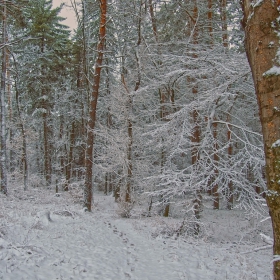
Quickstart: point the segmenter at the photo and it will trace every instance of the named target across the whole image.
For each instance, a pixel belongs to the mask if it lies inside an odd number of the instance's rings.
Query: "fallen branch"
[[[272,245],[266,245],[268,246],[259,247],[249,251],[243,252],[239,253],[241,254],[244,254],[256,252],[262,250],[270,249],[274,246]]]

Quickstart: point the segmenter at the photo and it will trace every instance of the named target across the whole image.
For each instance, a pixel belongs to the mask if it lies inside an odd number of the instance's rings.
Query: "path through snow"
[[[242,246],[228,242],[223,245],[201,240],[166,239],[160,236],[153,238],[151,234],[157,223],[155,218],[131,219],[125,219],[118,217],[115,213],[116,206],[112,197],[100,196],[95,197],[95,205],[92,213],[83,212],[80,205],[74,204],[69,193],[63,193],[59,198],[52,195],[49,190],[32,189],[25,193],[18,190],[7,197],[0,195],[0,279],[9,280],[30,280],[75,279],[120,280],[125,279],[146,280],[167,280],[186,279],[190,280],[259,279],[271,279],[270,250],[241,255],[240,251],[249,251],[263,244],[246,244]],[[47,213],[51,213],[49,222]]]

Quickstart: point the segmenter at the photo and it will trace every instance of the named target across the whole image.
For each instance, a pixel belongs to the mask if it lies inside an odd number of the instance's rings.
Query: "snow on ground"
[[[270,263],[272,256],[272,249],[259,250],[260,247],[269,246],[262,239],[259,233],[270,234],[269,221],[264,225],[260,225],[253,220],[247,219],[241,211],[221,211],[206,210],[204,214],[205,226],[205,235],[199,238],[186,237],[182,238],[172,237],[168,238],[164,233],[182,221],[177,219],[159,217],[146,217],[134,215],[129,219],[120,217],[116,214],[117,206],[112,197],[95,193],[93,213],[83,212],[81,204],[73,202],[78,198],[66,191],[57,197],[50,190],[39,188],[34,188],[25,192],[20,188],[10,190],[9,196],[0,195],[0,279],[9,280],[33,280],[75,279],[120,280],[124,279],[153,280],[174,280],[179,279],[198,280],[202,279],[211,280],[272,279],[272,267]]]

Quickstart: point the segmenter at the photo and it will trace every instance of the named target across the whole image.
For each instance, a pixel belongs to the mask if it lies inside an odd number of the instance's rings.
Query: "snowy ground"
[[[261,232],[271,236],[269,222],[259,223],[251,219],[247,219],[242,211],[218,211],[208,210],[204,211],[205,229],[206,234],[198,239],[192,238],[167,238],[163,233],[176,226],[180,221],[172,218],[134,216],[130,219],[120,218],[116,213],[117,206],[111,196],[96,195],[92,213],[83,212],[79,203],[74,203],[76,198],[68,192],[63,193],[58,198],[48,190],[40,188],[34,188],[25,192],[18,188],[10,191],[9,197],[0,195],[0,279],[8,280],[35,279],[51,280],[56,279],[120,280],[124,279],[153,280],[174,280],[179,279],[198,280],[203,279],[210,280],[272,279],[271,248],[260,250],[258,248],[269,245],[260,238]],[[50,212],[50,221],[47,219]]]

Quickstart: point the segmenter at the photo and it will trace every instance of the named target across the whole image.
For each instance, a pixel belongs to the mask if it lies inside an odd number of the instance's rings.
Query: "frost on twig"
[[[260,236],[262,240],[263,241],[268,244],[268,245],[256,248],[252,250],[244,252],[241,253],[244,254],[255,252],[262,250],[271,249],[273,245],[273,239],[269,236],[266,235],[262,233],[260,233]]]
[[[260,233],[260,236],[262,240],[266,243],[270,245],[273,245],[273,239],[269,236],[266,235],[262,233]]]
[[[280,255],[275,255],[274,254],[273,259],[270,263],[277,262],[275,261],[280,261]]]
[[[269,245],[265,246],[259,247],[249,251],[243,252],[240,254],[246,254],[256,252],[262,250],[271,249],[272,247],[272,245]]]

